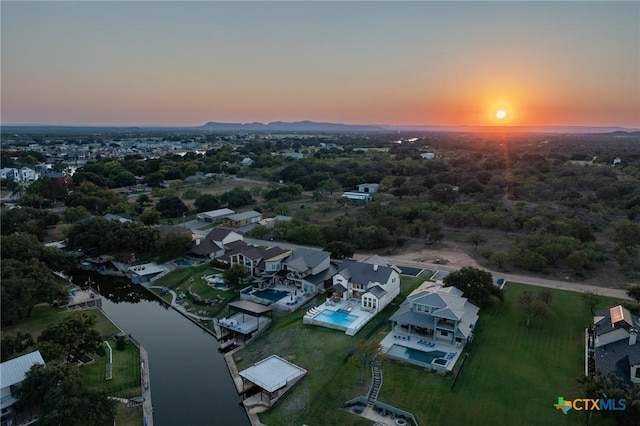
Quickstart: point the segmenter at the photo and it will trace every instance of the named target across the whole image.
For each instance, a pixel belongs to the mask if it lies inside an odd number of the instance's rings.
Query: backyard
[[[213,287],[202,278],[211,275],[221,274],[224,272],[214,268],[208,264],[203,265],[177,269],[155,281],[152,285],[163,287],[167,289],[175,291],[176,295],[181,298],[177,301],[190,312],[203,316],[216,317],[225,309],[227,304],[237,298],[238,294],[236,290],[225,290]],[[171,294],[159,288],[150,288],[154,293],[170,304],[172,298]],[[210,321],[206,321],[204,325],[209,326]]]
[[[514,308],[518,296],[525,290],[540,291],[535,287],[509,283],[506,288],[504,304],[497,302],[492,308],[481,311],[479,323],[474,340],[467,348],[470,354],[452,392],[453,375],[443,376],[391,361],[383,363],[383,384],[378,400],[413,413],[420,424],[488,424],[502,423],[534,425],[563,424],[580,424],[586,419],[577,412],[564,416],[552,407],[558,397],[575,398],[582,396],[577,381],[582,375],[584,366],[584,329],[592,319],[578,293],[554,290],[551,306],[556,315],[552,318],[535,320],[528,329],[523,318]],[[372,423],[341,410],[344,402],[358,395],[366,395],[370,379],[360,386],[357,382],[358,370],[349,360],[353,345],[360,339],[382,339],[390,327],[387,320],[411,288],[415,288],[422,280],[403,277],[401,296],[353,338],[338,331],[301,324],[302,311],[286,317],[277,317],[269,330],[246,348],[233,355],[240,370],[271,354],[278,354],[308,370],[308,375],[271,409],[260,415],[261,421],[270,425],[291,425],[322,420],[322,424],[364,425]],[[616,302],[602,297],[601,306]],[[594,418],[594,424],[608,424]]]

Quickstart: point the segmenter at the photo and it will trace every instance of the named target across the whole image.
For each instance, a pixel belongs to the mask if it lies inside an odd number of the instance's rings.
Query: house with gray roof
[[[22,382],[25,378],[27,372],[36,364],[44,365],[45,363],[39,351],[35,351],[16,358],[0,363],[0,403],[2,424],[10,424],[15,414],[12,408],[16,401],[13,391],[14,387]]]
[[[435,344],[440,343],[462,347],[473,338],[473,331],[477,321],[479,308],[468,301],[463,295],[462,291],[454,287],[445,287],[429,282],[425,282],[410,294],[397,311],[390,318],[392,325],[392,333],[398,333],[411,340],[421,340]]]
[[[203,238],[197,238],[192,245],[190,252],[192,254],[199,257],[218,258],[222,257],[229,249],[229,244],[243,240],[243,236],[240,234],[232,230],[219,227],[215,227]]]
[[[622,377],[627,381],[635,384],[640,383],[640,342],[637,337],[640,327],[640,319],[622,305],[617,305],[598,310],[595,314],[593,325],[589,330],[587,344],[586,374],[593,374],[596,370],[605,375],[616,374]]]
[[[376,263],[359,262],[352,260],[345,260],[339,267],[337,272],[333,277],[333,287],[328,290],[334,302],[338,302],[342,300],[354,300],[358,302],[362,310],[367,311],[378,312],[388,305],[400,292],[400,274],[396,268]]]
[[[327,274],[331,272],[330,257],[330,253],[321,250],[298,247],[294,249],[291,253],[282,263],[282,270],[286,272],[286,276],[282,280],[285,284],[294,286],[305,293],[316,294],[325,288],[325,284],[331,277]]]

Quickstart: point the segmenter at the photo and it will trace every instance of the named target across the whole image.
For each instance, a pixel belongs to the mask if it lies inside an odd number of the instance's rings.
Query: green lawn
[[[55,308],[47,306],[39,306],[34,309],[30,318],[13,325],[2,327],[2,334],[9,334],[21,332],[31,334],[35,341],[46,327],[50,324],[61,322],[65,317],[77,312],[81,312],[95,319],[95,327],[99,334],[104,337],[110,336],[116,334],[121,331],[99,310],[94,309],[72,312],[62,308]]]
[[[202,278],[204,276],[223,273],[223,271],[214,268],[207,264],[201,266],[195,267],[182,268],[174,271],[155,281],[153,285],[162,286],[174,290],[180,297],[184,292],[185,298],[194,311],[206,311],[209,316],[214,317],[220,314],[225,308],[227,304],[238,297],[237,291],[216,289],[207,284]],[[189,300],[188,290],[198,295],[201,300],[211,299],[220,296],[222,301],[213,305],[200,305],[193,299]],[[160,289],[151,289],[156,295],[169,302],[171,301],[171,294],[162,294]]]
[[[505,424],[518,425],[580,424],[586,420],[579,412],[563,415],[553,408],[558,396],[573,398],[582,396],[576,380],[583,374],[584,358],[584,329],[592,320],[578,293],[555,290],[551,306],[555,313],[553,319],[535,320],[528,329],[521,315],[514,310],[515,300],[525,290],[542,290],[534,287],[510,283],[506,286],[505,301],[481,312],[475,339],[468,348],[470,355],[452,393],[453,375],[443,376],[391,361],[383,363],[383,383],[379,400],[413,413],[421,425]],[[382,339],[390,327],[387,320],[410,290],[423,280],[403,278],[401,296],[353,338],[338,331],[301,324],[304,310],[285,317],[276,317],[271,327],[247,347],[234,355],[240,370],[272,354],[277,354],[308,370],[308,375],[271,409],[259,415],[262,422],[269,425],[329,424],[358,425],[372,424],[341,410],[342,404],[353,397],[366,394],[369,384],[359,385],[356,380],[358,369],[349,362],[349,353],[354,343],[360,339]],[[602,298],[602,306],[616,301]],[[603,424],[595,417],[593,424]]]
[[[113,359],[112,374],[112,379],[105,382],[105,369],[107,361],[106,352],[99,357],[94,364],[83,367],[82,371],[88,386],[93,387],[97,387],[108,392],[112,396],[116,396],[126,398],[140,396],[141,392],[140,387],[140,360],[138,348],[128,340],[126,348],[122,351],[117,350],[115,340],[109,340],[112,350]]]

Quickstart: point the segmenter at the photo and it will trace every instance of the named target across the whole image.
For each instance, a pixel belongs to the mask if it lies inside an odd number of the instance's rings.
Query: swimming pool
[[[266,299],[272,302],[275,302],[285,297],[290,295],[290,292],[286,291],[271,289],[264,289],[260,290],[255,290],[249,294],[259,298]]]
[[[430,366],[433,359],[442,358],[447,354],[444,352],[435,350],[433,351],[420,351],[415,349],[397,345],[393,345],[387,353],[388,356],[409,362],[416,365],[425,366]]]
[[[314,320],[327,323],[346,328],[350,326],[358,317],[350,314],[349,311],[340,309],[336,311],[332,311],[326,309],[314,317]]]
[[[183,259],[179,259],[174,261],[174,263],[178,266],[192,266],[193,264],[191,261]]]

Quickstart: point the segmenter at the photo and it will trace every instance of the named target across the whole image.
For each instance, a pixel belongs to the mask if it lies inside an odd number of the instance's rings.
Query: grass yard
[[[585,416],[571,411],[566,417],[552,407],[559,395],[569,399],[582,397],[577,381],[584,372],[584,329],[592,320],[578,293],[555,290],[551,306],[555,313],[555,318],[534,320],[530,328],[526,327],[524,317],[513,309],[519,294],[526,290],[541,291],[539,288],[510,283],[506,286],[505,301],[480,312],[480,319],[474,340],[468,348],[470,355],[452,392],[453,375],[444,376],[392,361],[383,363],[383,383],[378,400],[413,413],[420,424],[455,425],[467,424],[480,425],[508,424],[517,425],[582,424]],[[408,293],[425,279],[421,278],[410,279],[403,277],[400,297],[354,337],[347,336],[340,331],[302,324],[303,310],[286,317],[276,317],[270,328],[247,347],[234,355],[240,370],[272,354],[282,356],[308,370],[308,375],[273,407],[260,415],[261,421],[268,425],[331,424],[370,426],[371,422],[345,412],[341,409],[344,402],[367,392],[370,380],[361,385],[357,383],[358,370],[349,360],[351,348],[360,339],[382,339],[390,328],[388,319]],[[617,302],[603,297],[600,306]],[[606,424],[600,419],[594,418],[593,425]]]
[[[238,297],[237,291],[217,289],[208,285],[201,277],[213,274],[220,274],[224,272],[214,268],[207,264],[200,266],[177,269],[162,277],[153,284],[174,290],[178,296],[184,295],[183,301],[188,303],[190,310],[197,312],[201,315],[214,317],[218,315],[225,309],[227,304]],[[188,290],[197,295],[202,301],[220,296],[221,302],[208,305],[197,301],[188,295]],[[153,292],[167,302],[171,302],[171,294],[163,294],[160,289],[154,288]],[[208,327],[212,327],[209,321],[203,324]]]
[[[127,407],[126,404],[118,403],[116,407],[116,413],[115,424],[118,426],[138,426],[143,424],[143,410],[142,406],[132,407]]]
[[[21,332],[31,334],[35,341],[40,334],[49,324],[58,323],[68,316],[78,312],[72,312],[62,308],[56,308],[48,306],[39,306],[34,308],[31,317],[16,324],[2,328],[2,334],[11,334]],[[106,337],[116,334],[121,331],[98,309],[88,309],[81,312],[95,319],[95,328],[101,336]]]
[[[105,382],[105,369],[107,361],[106,352],[96,360],[94,364],[83,367],[82,371],[88,386],[99,388],[108,392],[110,396],[115,396],[125,398],[131,398],[141,395],[140,382],[141,378],[140,373],[140,361],[139,350],[132,342],[128,341],[125,349],[122,351],[117,350],[115,340],[108,340],[112,350],[113,359],[112,370],[112,379]]]

